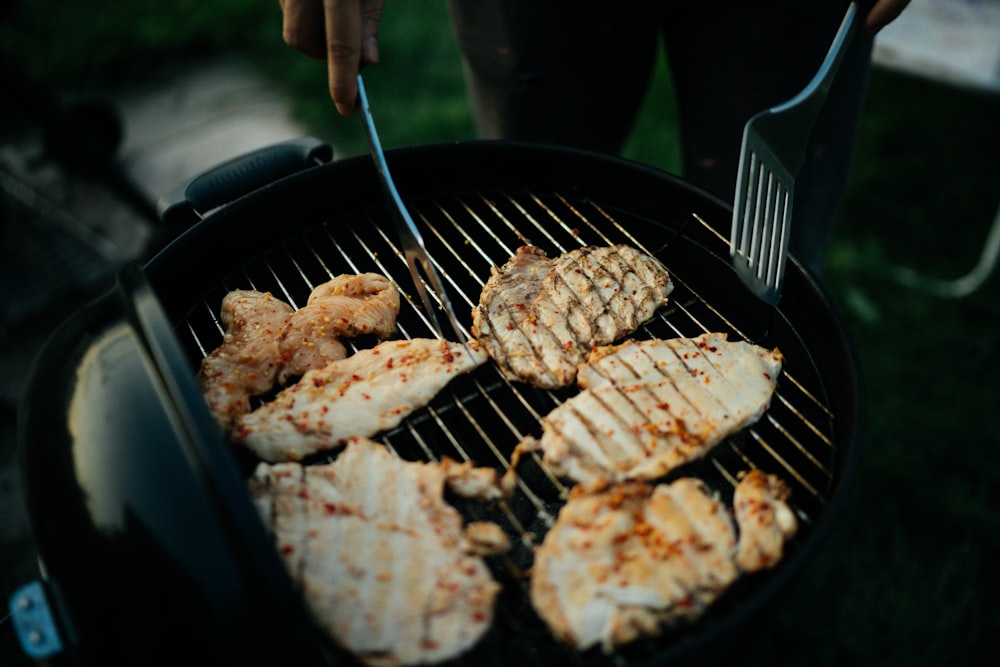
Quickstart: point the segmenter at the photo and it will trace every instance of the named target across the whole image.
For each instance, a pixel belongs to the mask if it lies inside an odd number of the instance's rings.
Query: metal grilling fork
[[[357,80],[360,108],[365,131],[383,190],[389,201],[390,212],[395,224],[402,245],[409,270],[417,292],[434,328],[443,338],[447,338],[436,315],[436,310],[428,294],[421,271],[435,292],[454,332],[457,336],[457,341],[466,344],[468,337],[460,325],[439,277],[427,253],[423,239],[413,220],[400,197],[390,174],[375,126],[361,75],[359,73]]]
[[[857,5],[851,2],[830,48],[818,72],[806,87],[791,100],[755,115],[746,123],[743,134],[734,203],[731,236],[731,262],[745,285],[757,296],[770,305],[776,305],[780,299],[786,264],[795,180],[804,160],[805,150],[814,124],[848,45],[857,27]]]

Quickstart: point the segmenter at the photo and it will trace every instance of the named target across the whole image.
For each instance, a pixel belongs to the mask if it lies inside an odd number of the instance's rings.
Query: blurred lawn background
[[[928,665],[983,664],[996,659],[1000,626],[1000,417],[1000,276],[993,275],[981,289],[964,299],[943,299],[898,283],[893,272],[905,265],[933,277],[953,278],[973,267],[1000,200],[1000,98],[876,69],[872,75],[857,157],[842,218],[827,254],[827,284],[855,339],[866,380],[869,417],[863,462],[850,504],[824,549],[735,657],[755,665]],[[356,119],[338,118],[326,96],[324,65],[293,52],[281,43],[278,0],[136,0],[120,3],[9,0],[0,11],[0,52],[60,93],[113,90],[142,81],[160,69],[196,66],[201,59],[239,54],[285,87],[303,124],[348,155],[366,151]],[[389,0],[380,37],[382,62],[367,80],[386,147],[473,138],[474,132],[462,82],[460,62],[443,1]],[[677,173],[678,155],[667,68],[661,64],[647,103],[625,156]]]

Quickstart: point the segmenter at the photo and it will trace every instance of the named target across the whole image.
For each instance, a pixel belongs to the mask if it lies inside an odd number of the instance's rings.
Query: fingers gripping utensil
[[[429,282],[436,295],[459,342],[466,343],[469,338],[460,325],[436,270],[427,254],[423,238],[400,197],[388,168],[374,122],[361,75],[357,75],[357,84],[361,114],[364,128],[382,187],[389,201],[389,207],[402,245],[409,270],[417,292],[434,328],[442,338],[447,338],[436,314],[435,310],[424,283]]]
[[[776,305],[780,299],[785,270],[792,213],[795,180],[803,163],[807,144],[814,124],[848,45],[857,27],[857,4],[851,2],[830,48],[818,72],[806,87],[791,100],[755,115],[745,125],[740,155],[731,232],[731,262],[745,285],[757,296],[770,305]]]

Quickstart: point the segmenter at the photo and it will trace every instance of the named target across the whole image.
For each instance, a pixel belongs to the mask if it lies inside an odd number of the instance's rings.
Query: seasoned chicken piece
[[[472,461],[467,461],[460,463],[447,457],[443,457],[440,464],[445,473],[448,486],[453,492],[462,497],[486,501],[493,500],[500,500],[503,496],[499,484],[499,475],[495,468],[483,467],[476,467]]]
[[[769,350],[744,342],[727,342],[725,334],[712,333],[689,339],[631,341],[618,346],[595,350],[579,372],[578,383],[583,390],[542,418],[543,433],[539,441],[529,436],[519,447],[523,450],[539,449],[544,452],[544,461],[555,473],[584,483],[599,480],[654,479],[705,454],[725,438],[759,419],[770,403],[781,368],[782,356],[777,350]]]
[[[455,657],[474,645],[491,625],[495,598],[500,589],[478,553],[503,548],[495,542],[499,526],[478,522],[464,529],[460,514],[443,500],[445,472],[438,464],[402,461],[381,445],[365,439],[353,439],[333,463],[305,467],[295,463],[259,464],[250,483],[255,503],[271,531],[290,576],[299,587],[317,623],[338,643],[369,665],[386,666],[440,662]]]
[[[626,244],[606,247],[584,247],[551,259],[539,248],[524,245],[501,269],[494,268],[474,310],[472,331],[509,378],[523,381],[542,388],[563,387],[573,383],[578,367],[592,347],[609,344],[630,333],[651,318],[656,309],[665,304],[673,286],[666,269],[654,258]]]
[[[202,390],[217,421],[227,433],[231,431],[236,419],[250,410],[250,398],[267,393],[277,384],[346,356],[346,351],[339,339],[370,333],[384,337],[392,333],[399,308],[399,293],[386,277],[375,274],[340,275],[314,288],[305,307],[297,311],[271,294],[250,290],[236,290],[223,297],[221,317],[225,330],[223,343],[203,359],[199,375]]]
[[[286,357],[279,375],[279,382],[283,384],[292,376],[299,376],[311,369],[321,368],[331,361],[344,358],[346,353],[339,339],[371,334],[384,338],[392,333],[399,310],[399,293],[387,278],[378,274],[368,273],[357,275],[342,275],[318,286],[312,291],[305,306],[293,314],[281,343],[282,352]]]
[[[535,555],[530,591],[531,603],[556,635],[579,650],[599,643],[605,651],[642,636],[657,636],[663,626],[697,619],[741,574],[776,565],[781,558],[785,541],[796,532],[796,519],[786,503],[790,490],[778,477],[753,470],[741,478],[733,496],[739,533],[738,541],[731,511],[698,480],[684,477],[668,485],[651,486],[643,482],[628,482],[592,491],[581,485],[575,487]]]
[[[781,559],[785,541],[797,532],[798,522],[787,502],[791,491],[778,476],[765,474],[759,470],[753,470],[746,474],[737,485],[734,496],[734,510],[740,533],[738,542],[736,560],[740,569],[746,572],[752,572],[773,567]]]
[[[531,603],[556,636],[579,650],[598,644],[606,651],[642,636],[658,636],[662,626],[697,618],[739,575],[734,560],[736,533],[730,512],[698,479],[682,478],[669,485],[651,486],[637,481],[617,485],[596,493],[585,493],[577,486],[536,552],[530,587]]]
[[[249,290],[236,290],[227,294],[222,301],[221,320],[225,328],[224,342],[202,360],[199,376],[202,391],[214,416],[224,430],[229,431],[237,417],[250,411],[250,397],[265,393],[271,389],[282,362],[280,347],[281,337],[293,309],[286,303],[266,293]]]
[[[485,362],[488,356],[474,340],[467,345],[431,339],[414,339],[384,342],[321,368],[309,371],[295,384],[279,392],[275,399],[238,419],[234,435],[262,459],[271,462],[299,460],[317,451],[341,447],[352,435],[368,437],[394,427],[415,410],[428,404],[441,389],[456,376],[469,371]]]

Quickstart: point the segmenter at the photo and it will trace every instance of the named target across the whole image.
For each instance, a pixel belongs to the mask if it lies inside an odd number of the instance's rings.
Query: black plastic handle
[[[228,160],[196,176],[159,200],[157,206],[158,217],[169,226],[189,226],[197,222],[202,214],[239,198],[249,193],[284,177],[333,159],[333,150],[326,142],[314,137],[301,137],[261,148]]]

